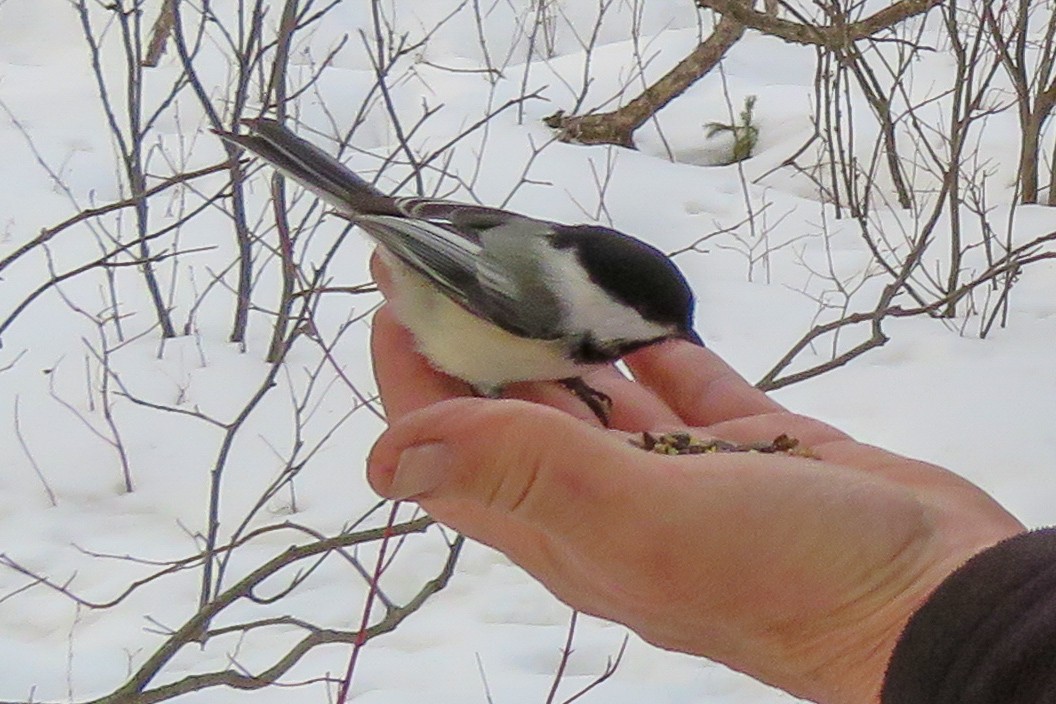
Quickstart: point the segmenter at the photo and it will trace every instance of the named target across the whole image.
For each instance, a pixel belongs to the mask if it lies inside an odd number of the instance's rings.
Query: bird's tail
[[[250,132],[245,134],[214,131],[223,140],[240,146],[262,158],[284,174],[298,182],[332,205],[342,214],[354,218],[360,214],[389,215],[400,215],[393,200],[353,172],[336,159],[306,140],[302,139],[277,121],[265,118],[251,118],[241,122]]]

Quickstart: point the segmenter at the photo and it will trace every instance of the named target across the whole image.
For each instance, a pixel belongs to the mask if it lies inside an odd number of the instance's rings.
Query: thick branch
[[[688,56],[640,95],[616,111],[582,116],[567,116],[561,111],[543,120],[547,125],[558,130],[561,141],[589,144],[607,143],[633,148],[633,132],[717,65],[726,53],[744,34],[745,25],[730,17],[723,17],[711,35]]]
[[[941,4],[941,0],[900,0],[861,20],[845,24],[816,25],[790,21],[753,9],[750,4],[740,0],[696,0],[697,6],[718,12],[725,18],[734,19],[747,27],[792,43],[823,46],[832,49],[843,48],[856,41],[870,37],[909,18],[926,12],[932,8]]]

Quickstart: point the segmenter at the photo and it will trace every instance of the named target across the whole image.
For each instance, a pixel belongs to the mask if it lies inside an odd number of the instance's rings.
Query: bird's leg
[[[612,407],[612,400],[608,395],[589,386],[578,376],[560,380],[561,384],[584,403],[595,415],[605,428],[610,427],[610,414]]]

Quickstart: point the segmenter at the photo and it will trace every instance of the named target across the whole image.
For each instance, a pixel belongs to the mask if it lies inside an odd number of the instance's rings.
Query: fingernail
[[[452,454],[445,444],[439,443],[428,443],[408,448],[400,454],[389,493],[389,498],[398,499],[405,499],[425,494],[437,488],[447,476],[453,462]]]

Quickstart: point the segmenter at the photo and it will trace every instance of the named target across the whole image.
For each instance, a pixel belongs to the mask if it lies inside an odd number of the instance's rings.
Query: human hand
[[[941,580],[973,554],[1024,528],[979,488],[946,470],[856,442],[833,427],[788,411],[750,386],[709,350],[671,341],[627,357],[635,382],[607,369],[588,381],[613,399],[612,432],[597,427],[590,412],[557,384],[519,384],[514,393],[533,402],[469,398],[467,386],[435,371],[414,350],[409,335],[384,307],[375,318],[373,341],[376,375],[391,425],[371,453],[367,477],[381,496],[415,501],[439,521],[508,555],[572,608],[625,624],[657,646],[712,658],[798,696],[821,702],[876,702],[888,657],[906,620]],[[772,439],[783,432],[795,437],[819,458],[736,453],[671,457],[648,453],[630,444],[626,432],[687,428],[697,435],[745,443]]]

